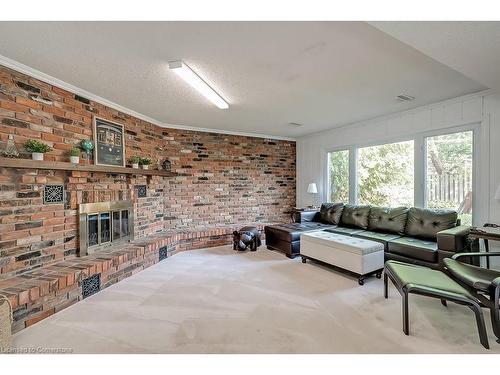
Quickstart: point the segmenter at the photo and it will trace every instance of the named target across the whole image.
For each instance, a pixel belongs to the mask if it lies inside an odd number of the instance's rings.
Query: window
[[[330,202],[342,202],[346,203],[349,202],[349,150],[343,150],[341,151],[336,151],[328,153],[328,162],[329,194],[328,198]]]
[[[388,207],[405,206],[409,207],[413,206],[437,209],[456,210],[463,225],[471,225],[476,222],[481,214],[476,201],[478,193],[475,181],[481,178],[481,171],[474,170],[474,166],[477,162],[477,132],[480,128],[479,124],[472,124],[450,130],[445,133],[416,134],[410,140],[364,147],[354,145],[326,154],[327,160],[325,164],[326,200],[333,202],[346,202]],[[473,219],[473,211],[477,216]]]
[[[401,142],[361,148],[358,149],[357,170],[358,203],[392,207],[403,206],[412,206],[414,202],[414,141]]]
[[[445,209],[452,209],[457,211],[461,220],[464,225],[472,225],[472,193],[473,131],[466,131],[457,133],[428,137],[425,139],[426,149],[426,166],[425,170],[426,188],[426,206],[430,208]]]

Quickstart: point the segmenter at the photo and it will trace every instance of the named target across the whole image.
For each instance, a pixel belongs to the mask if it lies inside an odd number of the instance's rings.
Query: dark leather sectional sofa
[[[456,211],[401,207],[391,208],[346,204],[340,203],[324,203],[319,211],[312,211],[298,212],[295,218],[296,223],[265,226],[266,244],[268,248],[284,252],[288,257],[292,258],[300,254],[300,234],[308,231],[321,230],[372,240],[384,244],[386,260],[391,259],[435,268],[439,268],[443,258],[450,257],[455,253],[466,251],[469,226],[460,226]]]

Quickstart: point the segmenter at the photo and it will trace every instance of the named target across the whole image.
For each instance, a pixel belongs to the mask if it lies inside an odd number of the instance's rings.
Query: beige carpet
[[[14,347],[33,347],[70,348],[76,353],[500,353],[500,345],[495,342],[488,315],[486,319],[492,350],[488,351],[480,346],[472,312],[464,307],[452,304],[446,309],[436,300],[410,296],[410,337],[405,336],[401,329],[401,299],[396,290],[391,287],[389,300],[383,299],[383,282],[371,277],[362,287],[353,279],[313,263],[302,264],[299,258],[292,260],[262,247],[255,253],[237,253],[226,247],[181,253],[115,285],[15,335]]]

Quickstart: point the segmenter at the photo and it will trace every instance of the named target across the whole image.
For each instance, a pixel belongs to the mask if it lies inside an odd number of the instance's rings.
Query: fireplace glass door
[[[121,227],[120,222],[120,211],[114,211],[112,214],[112,219],[113,235],[112,240],[115,241],[121,238],[121,234],[120,227]]]
[[[98,251],[101,247],[105,247],[117,243],[129,241],[133,239],[133,222],[134,215],[132,203],[129,201],[120,201],[116,202],[107,202],[82,204],[79,206],[80,216],[80,247],[79,256],[86,255]]]
[[[101,230],[100,237],[100,242],[101,244],[112,241],[111,240],[111,227],[110,214],[109,212],[105,212],[100,214],[100,226]]]
[[[92,215],[88,215],[88,242],[89,246],[94,246],[99,244],[99,235],[98,214],[90,214]]]
[[[121,212],[121,231],[123,236],[129,236],[129,223],[128,210],[124,210],[122,211]]]

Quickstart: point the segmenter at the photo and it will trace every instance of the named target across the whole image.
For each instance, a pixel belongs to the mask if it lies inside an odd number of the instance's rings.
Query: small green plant
[[[76,147],[73,147],[70,151],[70,156],[78,156],[79,158],[81,151],[81,149],[80,148],[75,146]]]
[[[46,144],[41,142],[37,140],[28,140],[24,145],[25,149],[29,152],[34,153],[45,153],[49,152],[53,149],[52,148]]]
[[[139,164],[142,165],[150,165],[152,161],[150,160],[152,159],[146,158],[140,158]]]
[[[128,161],[131,164],[139,164],[141,160],[141,158],[137,156],[133,156],[129,158]]]

